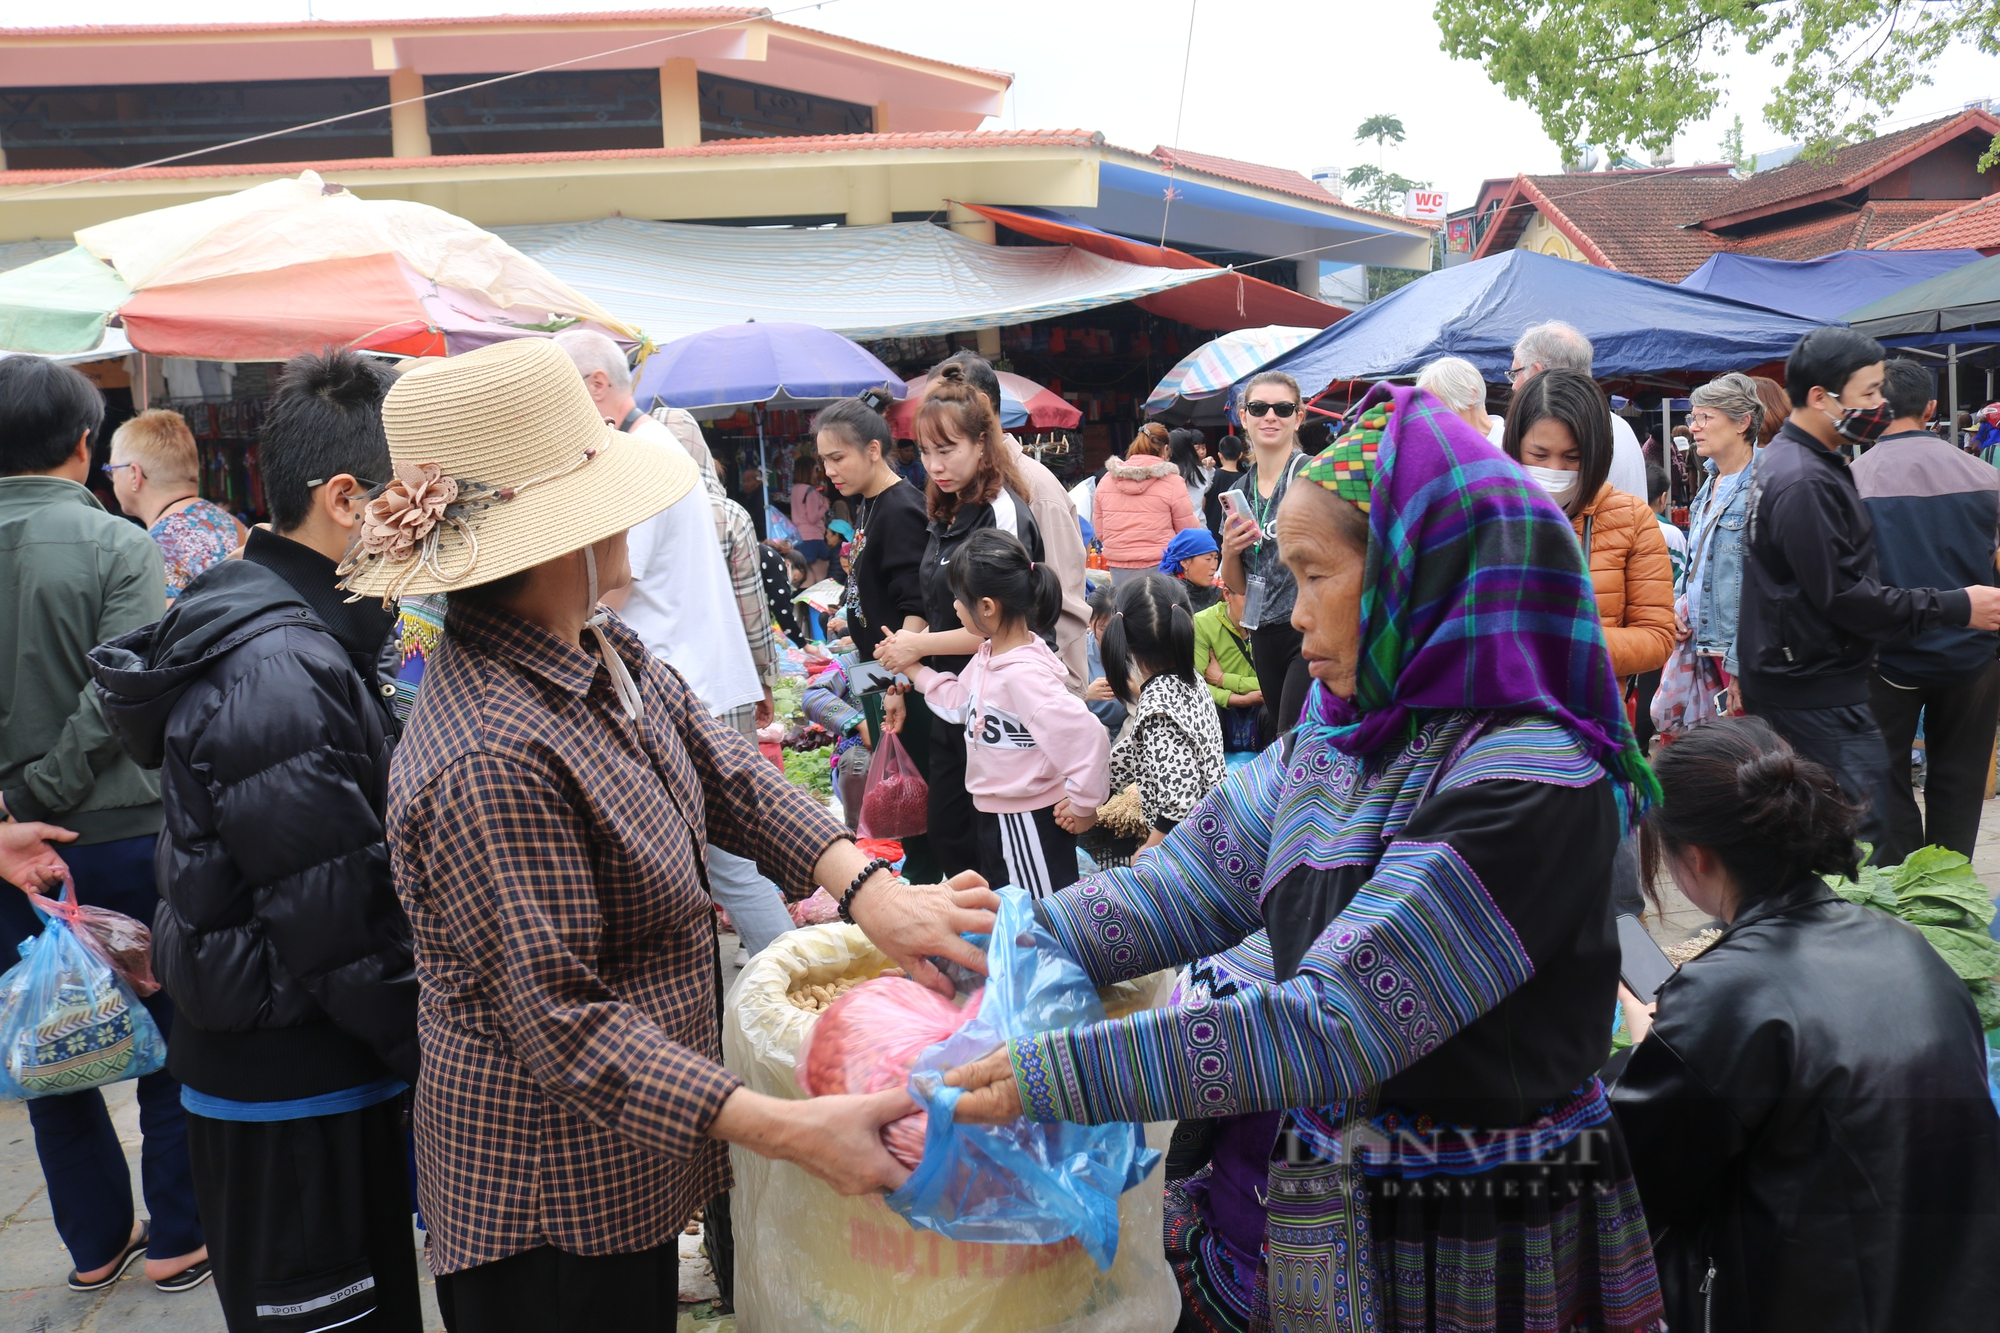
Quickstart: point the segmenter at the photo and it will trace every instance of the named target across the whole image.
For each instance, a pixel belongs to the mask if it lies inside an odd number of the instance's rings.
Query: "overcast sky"
[[[778,0],[770,5],[784,20],[944,60],[1006,70],[1017,76],[1005,113],[987,127],[1101,129],[1112,143],[1142,151],[1177,140],[1183,148],[1303,170],[1375,160],[1375,147],[1354,144],[1353,129],[1370,114],[1391,113],[1401,117],[1409,138],[1385,157],[1388,168],[1448,189],[1453,207],[1469,203],[1482,178],[1559,169],[1559,155],[1527,107],[1507,100],[1476,65],[1446,59],[1427,6],[1407,0],[1195,0],[1191,46],[1188,0],[1020,0],[980,6],[924,0],[835,0],[803,10]],[[68,0],[56,22],[101,24],[305,19],[337,19],[660,8],[598,0]],[[1741,113],[1752,152],[1781,146],[1758,114],[1773,76],[1766,59],[1738,56],[1722,67],[1729,80],[1721,112],[1677,143],[1678,163],[1713,159],[1721,132]],[[1967,100],[2000,95],[2000,63],[1962,48],[1939,62],[1935,86],[1913,90],[1887,128],[1956,110]],[[10,3],[6,21],[23,27],[29,20],[25,3]],[[1190,52],[1185,105],[1180,98],[1184,57]]]

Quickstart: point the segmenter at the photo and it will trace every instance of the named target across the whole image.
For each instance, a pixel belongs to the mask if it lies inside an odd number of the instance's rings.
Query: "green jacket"
[[[1227,620],[1228,610],[1226,599],[1218,599],[1214,604],[1193,616],[1195,635],[1194,669],[1197,679],[1205,683],[1218,707],[1228,707],[1230,695],[1255,692],[1261,687],[1249,654],[1247,639]],[[1224,683],[1220,686],[1209,683],[1206,675],[1211,658],[1219,662]]]
[[[15,819],[52,822],[76,831],[84,845],[158,833],[162,819],[158,777],[128,758],[101,713],[86,654],[98,644],[157,621],[165,614],[163,556],[143,528],[107,513],[86,487],[59,477],[33,475],[0,477],[0,671],[0,796]]]

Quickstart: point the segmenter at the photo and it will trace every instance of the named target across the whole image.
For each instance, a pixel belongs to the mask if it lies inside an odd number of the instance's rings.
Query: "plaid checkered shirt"
[[[739,1080],[720,1066],[717,954],[702,850],[708,842],[748,857],[797,897],[810,892],[817,858],[847,832],[739,735],[710,716],[677,675],[616,621],[607,631],[638,682],[644,705],[639,726],[626,720],[600,661],[578,647],[510,615],[452,598],[443,650],[433,659],[393,768],[389,834],[397,884],[416,939],[423,1066],[416,1102],[418,1188],[436,1273],[452,1273],[549,1243],[583,1256],[633,1253],[670,1242],[704,1201],[731,1183],[725,1146],[703,1134]]]

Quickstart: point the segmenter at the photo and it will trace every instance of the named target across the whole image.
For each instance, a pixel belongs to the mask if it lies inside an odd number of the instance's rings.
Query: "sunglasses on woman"
[[[1288,419],[1298,411],[1299,404],[1287,401],[1279,402],[1258,401],[1254,400],[1244,403],[1243,411],[1250,417],[1261,417],[1271,412],[1281,419]]]

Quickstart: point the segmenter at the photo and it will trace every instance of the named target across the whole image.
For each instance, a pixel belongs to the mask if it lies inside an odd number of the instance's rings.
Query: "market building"
[[[730,227],[774,243],[808,229],[937,225],[984,246],[1061,246],[1170,268],[1224,266],[1233,274],[1188,288],[1184,300],[1115,301],[1056,317],[1019,321],[1002,308],[966,308],[958,321],[868,341],[900,373],[916,373],[961,344],[1036,378],[1077,406],[1084,421],[1051,464],[1071,472],[1130,440],[1148,392],[1179,356],[1216,332],[1272,324],[1324,326],[1347,312],[1318,299],[1320,261],[1429,268],[1433,227],[1347,205],[1298,172],[1191,152],[1123,149],[1090,130],[980,130],[1004,108],[1010,74],[941,62],[775,20],[759,8],[709,8],[602,14],[367,21],[27,29],[0,36],[0,269],[60,253],[78,228],[312,172],[360,197],[427,203],[512,238],[567,250],[584,268],[605,258],[569,230],[608,219]],[[215,435],[217,451],[246,492],[254,479],[240,437]],[[618,239],[665,263],[673,238],[639,227]],[[145,398],[177,404],[188,397],[154,362]],[[791,269],[801,288],[838,289],[838,272]],[[204,393],[197,416],[221,420],[224,400]],[[801,253],[777,242],[770,263],[798,264]],[[254,372],[235,379],[232,402],[261,383]],[[109,388],[121,374],[116,364],[94,368]],[[659,305],[682,298],[672,289],[646,293]],[[750,304],[716,322],[755,316]]]
[[[1475,259],[1517,248],[1677,283],[1718,252],[1798,261],[1844,250],[2000,246],[1994,214],[1984,206],[2000,188],[2000,166],[1980,171],[1978,162],[2000,130],[2000,117],[1979,106],[1960,113],[1839,148],[1828,162],[1792,161],[1738,180],[1727,162],[1488,179],[1454,237]],[[1946,217],[1963,217],[1965,230],[1940,230]]]

